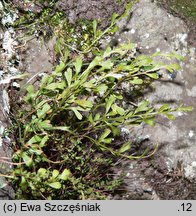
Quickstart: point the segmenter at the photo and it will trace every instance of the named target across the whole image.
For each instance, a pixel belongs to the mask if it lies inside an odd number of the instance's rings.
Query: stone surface
[[[26,50],[24,54],[25,55],[22,55],[24,67],[26,68],[26,72],[32,74],[42,73],[47,71],[51,71],[53,67],[52,62],[51,64],[52,59],[46,46],[41,40],[34,39],[29,42]]]
[[[149,92],[145,95],[156,107],[165,102],[175,106],[183,101],[187,105],[191,105],[195,108],[193,112],[187,114],[180,112],[176,114],[177,120],[172,122],[163,117],[157,118],[157,125],[153,128],[143,124],[135,129],[133,134],[133,128],[126,128],[132,131],[132,136],[145,140],[149,138],[145,145],[152,146],[158,142],[159,148],[155,155],[151,158],[130,162],[119,169],[126,171],[125,186],[125,192],[116,196],[115,199],[196,199],[196,185],[195,181],[196,175],[196,75],[195,47],[193,47],[187,42],[189,33],[187,25],[180,18],[172,16],[165,10],[160,8],[153,2],[149,0],[141,0],[134,7],[132,18],[128,21],[125,20],[120,22],[121,29],[120,34],[116,35],[117,42],[121,42],[132,41],[137,43],[140,53],[149,54],[159,51],[169,53],[175,51],[184,56],[186,60],[181,64],[182,70],[178,71],[173,77],[163,72],[164,76],[162,80],[154,82],[153,87],[154,91]],[[24,52],[20,52],[20,58],[21,68],[33,76],[36,74],[51,70],[53,58],[48,49],[52,50],[52,45],[45,45],[38,40],[34,39],[28,43],[24,48]],[[109,0],[105,2],[108,8],[104,9],[102,5],[103,1],[81,1],[76,6],[76,1],[63,1],[56,7],[60,7],[68,14],[70,21],[74,22],[77,17],[82,18],[98,18],[103,15],[104,19],[109,19],[115,6],[111,5]],[[6,120],[0,108],[0,124],[6,125]],[[0,157],[8,155],[1,147],[0,153]],[[95,12],[88,9],[92,7],[95,9]],[[9,197],[5,195],[5,199],[9,199]],[[4,87],[2,86],[0,94]],[[13,1],[16,3],[20,1]]]
[[[58,2],[57,2],[56,6],[59,10],[63,10],[66,14],[67,15],[70,22],[74,23],[76,20],[81,19],[87,19],[91,20],[95,19],[103,21],[102,26],[103,27],[105,27],[110,23],[113,12],[117,12],[118,14],[122,14],[125,8],[125,3],[130,1],[124,0],[121,2],[114,1],[108,0],[67,0],[63,0]]]
[[[165,77],[161,80],[153,83],[153,87],[154,91],[149,92],[144,96],[148,99],[155,105],[155,107],[160,105],[160,103],[168,103],[174,107],[182,102],[186,105],[195,107],[193,111],[189,113],[176,113],[177,121],[170,121],[163,117],[159,117],[157,120],[157,125],[154,127],[143,125],[138,128],[136,134],[139,133],[141,137],[148,135],[151,143],[159,143],[159,149],[156,155],[163,155],[163,162],[168,165],[167,170],[165,170],[165,174],[173,170],[174,171],[180,162],[182,165],[182,171],[184,176],[191,181],[195,182],[196,176],[196,170],[195,166],[196,160],[196,80],[196,72],[195,47],[193,47],[187,43],[187,37],[189,30],[184,22],[179,18],[173,16],[163,9],[159,8],[155,3],[149,0],[140,0],[138,4],[135,5],[131,19],[125,26],[126,20],[120,22],[122,29],[120,34],[116,36],[119,42],[124,42],[131,41],[136,43],[140,52],[146,54],[151,54],[157,51],[161,51],[163,53],[169,53],[176,52],[185,57],[185,62],[180,62],[182,69],[176,73],[176,76],[172,77],[163,73]],[[184,193],[175,194],[178,191],[173,191],[173,197],[172,193],[167,198],[165,193],[160,194],[160,192],[166,190],[167,183],[164,185],[159,184],[159,188],[150,182],[150,185],[154,185],[154,191],[160,195],[160,198],[177,199],[188,196],[191,189],[191,185],[184,180],[178,183],[184,185],[186,190]],[[149,182],[149,176],[151,181],[156,181],[157,175],[153,176],[157,170],[155,169],[150,176],[142,173],[135,175],[144,177],[144,182]],[[151,162],[159,165],[162,170],[162,168],[156,157]],[[135,182],[130,181],[130,185]],[[163,174],[162,178],[165,178]]]

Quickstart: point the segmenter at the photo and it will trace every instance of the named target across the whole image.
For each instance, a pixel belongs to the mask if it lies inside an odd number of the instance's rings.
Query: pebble
[[[131,29],[130,33],[131,31],[131,34],[133,34],[135,33],[135,29]]]

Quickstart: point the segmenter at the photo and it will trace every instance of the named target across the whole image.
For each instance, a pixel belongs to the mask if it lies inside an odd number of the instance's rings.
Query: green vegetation
[[[189,1],[181,0],[159,0],[159,2],[166,4],[169,9],[182,17],[189,21],[191,21],[195,22],[196,20],[196,1],[194,0],[187,0]]]
[[[100,50],[98,45],[101,38],[113,33],[117,30],[116,23],[120,17],[114,13],[111,24],[106,30],[97,29],[97,21],[89,22],[83,30],[73,26],[65,25],[68,21],[61,18],[62,14],[55,15],[57,19],[47,13],[43,21],[32,16],[32,22],[27,25],[26,20],[15,22],[15,27],[34,25],[34,29],[44,29],[45,21],[55,24],[58,30],[54,30],[57,39],[56,52],[59,56],[60,62],[50,74],[45,74],[37,85],[30,84],[27,88],[21,108],[15,116],[12,133],[15,133],[14,153],[12,159],[15,168],[10,172],[6,174],[15,190],[17,199],[107,199],[122,183],[122,177],[114,177],[113,169],[118,163],[119,159],[138,159],[150,156],[155,152],[146,150],[142,153],[136,152],[131,148],[134,144],[131,140],[124,140],[121,134],[121,126],[126,125],[138,125],[144,122],[152,126],[156,125],[156,115],[164,115],[171,120],[175,119],[173,112],[180,111],[189,111],[193,108],[180,106],[173,110],[167,103],[156,110],[149,102],[138,96],[138,92],[143,92],[154,80],[159,79],[158,71],[163,68],[171,72],[180,68],[178,64],[165,64],[154,60],[159,54],[163,58],[171,59],[176,58],[180,61],[181,57],[175,54],[167,55],[156,53],[151,56],[141,55],[137,56],[134,44],[130,43],[111,48],[109,45],[105,50]],[[123,89],[125,84],[129,93],[135,97],[134,101],[128,99]]]
[[[156,111],[148,101],[142,101],[138,104],[134,106],[126,104],[122,105],[126,100],[121,89],[122,83],[129,83],[132,90],[140,88],[145,84],[149,83],[154,79],[158,79],[157,71],[162,68],[166,68],[172,71],[176,69],[177,65],[165,65],[161,63],[155,63],[151,57],[146,56],[142,56],[132,59],[129,57],[134,46],[133,44],[127,44],[113,49],[109,47],[104,51],[100,51],[99,55],[95,56],[93,60],[88,63],[80,54],[74,61],[67,53],[67,61],[62,62],[56,68],[52,74],[46,75],[41,80],[40,86],[28,85],[24,107],[17,118],[17,123],[14,127],[17,129],[19,138],[16,143],[16,149],[18,149],[13,156],[13,162],[17,164],[12,174],[17,193],[17,198],[52,199],[82,199],[104,198],[114,189],[117,182],[112,180],[107,170],[114,165],[115,160],[114,156],[123,157],[130,159],[145,157],[146,152],[142,155],[135,156],[129,153],[131,146],[131,141],[119,144],[120,126],[127,124],[138,124],[145,122],[151,125],[155,125],[155,116],[159,114],[165,115],[171,119],[175,119],[171,112],[179,110],[187,111],[191,107],[180,107],[173,110],[166,104]]]

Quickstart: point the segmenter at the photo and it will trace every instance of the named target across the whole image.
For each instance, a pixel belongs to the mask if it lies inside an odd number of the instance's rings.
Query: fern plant
[[[138,92],[142,92],[155,80],[159,79],[159,70],[166,69],[171,73],[180,67],[176,64],[166,64],[153,60],[159,55],[168,59],[176,58],[180,60],[182,58],[176,54],[165,55],[157,52],[151,56],[140,55],[136,56],[135,45],[130,43],[111,48],[109,45],[104,51],[97,48],[100,38],[105,34],[116,31],[115,27],[118,15],[114,14],[110,28],[102,32],[97,30],[97,22],[93,21],[91,28],[93,36],[80,50],[73,48],[71,43],[67,45],[62,37],[58,36],[56,51],[61,57],[61,61],[51,73],[45,74],[37,84],[31,84],[26,87],[26,92],[21,105],[21,109],[16,111],[13,132],[15,134],[14,153],[12,158],[13,170],[3,176],[10,178],[10,184],[14,187],[17,199],[107,199],[122,183],[122,178],[114,178],[113,169],[116,165],[119,158],[123,158],[131,160],[151,156],[154,151],[140,154],[131,150],[132,140],[123,140],[121,134],[121,126],[126,125],[136,125],[144,123],[154,126],[156,122],[156,115],[164,115],[170,119],[175,119],[173,112],[180,111],[191,111],[193,107],[185,107],[181,105],[177,108],[172,108],[167,104],[162,105],[159,109],[155,109],[149,102],[138,96]],[[125,94],[124,88],[135,97],[130,97]],[[85,56],[93,51],[92,59]]]
[[[141,155],[131,154],[131,140],[124,143],[118,141],[121,133],[120,129],[122,125],[131,124],[135,125],[144,122],[153,126],[155,123],[155,117],[160,114],[166,116],[171,119],[175,118],[171,113],[178,110],[187,111],[191,110],[191,107],[185,107],[181,106],[176,109],[172,109],[166,104],[161,107],[157,110],[151,106],[149,101],[143,100],[137,101],[128,101],[124,95],[122,89],[124,83],[129,84],[130,91],[141,88],[145,85],[149,85],[153,80],[159,78],[158,71],[161,69],[166,68],[171,71],[176,70],[179,66],[174,64],[168,65],[161,63],[154,62],[153,58],[156,54],[151,57],[142,55],[137,57],[133,57],[134,44],[123,44],[113,49],[109,47],[104,51],[100,51],[91,62],[85,60],[84,56],[80,55],[73,59],[71,55],[67,52],[67,60],[59,64],[51,74],[44,75],[39,85],[28,85],[27,92],[24,101],[23,107],[18,114],[16,128],[19,136],[14,148],[18,149],[13,156],[13,161],[16,165],[11,174],[18,198],[49,199],[77,199],[106,198],[121,182],[110,177],[110,170],[114,163],[116,157],[122,157],[130,159],[134,159],[146,157],[145,152]]]

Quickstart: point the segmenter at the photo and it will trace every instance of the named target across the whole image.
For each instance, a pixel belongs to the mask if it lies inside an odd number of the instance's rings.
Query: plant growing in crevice
[[[78,53],[88,53],[93,51],[96,52],[101,38],[105,35],[114,35],[118,30],[117,21],[128,15],[132,6],[134,1],[130,1],[127,5],[123,14],[119,15],[116,13],[113,14],[111,21],[106,29],[99,28],[101,21],[93,20],[78,19],[74,24],[70,23],[64,12],[54,7],[57,1],[48,1],[44,4],[39,1],[39,9],[36,13],[30,10],[24,11],[20,14],[20,18],[15,22],[13,26],[15,29],[22,30],[25,35],[33,35],[37,37],[42,37],[46,40],[50,39],[55,36],[56,42],[55,50],[57,55],[63,57],[64,49],[68,47],[72,50],[74,50]],[[10,3],[9,7],[13,8]]]
[[[175,109],[170,108],[167,104],[164,105],[157,110],[151,106],[149,102],[145,100],[128,101],[123,94],[121,87],[123,83],[129,83],[133,90],[139,88],[145,84],[147,85],[153,80],[159,78],[158,71],[161,69],[166,68],[172,72],[174,69],[178,69],[179,66],[175,64],[166,65],[160,62],[154,62],[153,58],[156,54],[151,57],[142,55],[135,58],[133,54],[134,44],[123,44],[113,49],[109,47],[104,51],[100,51],[91,62],[85,60],[84,56],[80,55],[73,59],[67,51],[67,61],[61,62],[51,74],[43,76],[39,86],[28,85],[23,107],[18,114],[17,119],[16,127],[18,134],[18,139],[15,144],[16,151],[13,156],[13,161],[16,165],[11,175],[16,192],[17,198],[46,199],[105,199],[120,183],[119,179],[115,180],[112,177],[111,167],[115,164],[116,158],[121,158],[136,159],[150,156],[154,152],[145,152],[141,155],[131,154],[131,139],[124,143],[119,143],[120,129],[121,125],[131,124],[135,125],[144,122],[151,125],[155,125],[155,116],[162,114],[173,120],[175,116],[170,113],[180,110],[183,111],[189,111],[192,107],[185,107],[181,106]],[[166,56],[171,58],[171,55]]]
[[[113,169],[118,162],[118,158],[133,159],[138,159],[151,156],[155,151],[149,152],[145,151],[141,154],[132,150],[132,140],[124,141],[121,137],[121,125],[137,125],[144,122],[154,127],[156,115],[164,115],[172,120],[176,117],[171,113],[178,111],[191,111],[192,107],[185,107],[181,105],[175,109],[166,104],[156,109],[147,101],[137,95],[138,90],[142,92],[154,80],[159,79],[159,70],[166,69],[171,72],[180,68],[177,64],[165,64],[161,62],[154,61],[154,57],[160,56],[170,59],[174,58],[181,59],[177,54],[167,55],[156,53],[151,56],[141,55],[137,57],[133,43],[123,44],[112,48],[108,46],[105,50],[99,50],[97,46],[101,37],[106,34],[117,31],[116,24],[118,16],[114,15],[110,26],[105,31],[97,30],[97,22],[93,21],[88,29],[84,29],[83,36],[88,33],[84,47],[73,46],[75,27],[70,30],[66,37],[72,36],[68,45],[63,38],[65,29],[61,25],[56,33],[57,40],[56,51],[60,56],[61,61],[52,72],[44,75],[39,83],[27,85],[25,96],[22,101],[21,108],[14,113],[15,117],[13,134],[15,132],[14,154],[12,158],[14,169],[5,176],[10,178],[18,199],[107,199],[122,182],[121,178],[113,178]],[[132,97],[127,96],[124,91],[126,85]],[[90,52],[94,52],[90,59],[86,55]],[[47,20],[51,22],[51,17]]]

